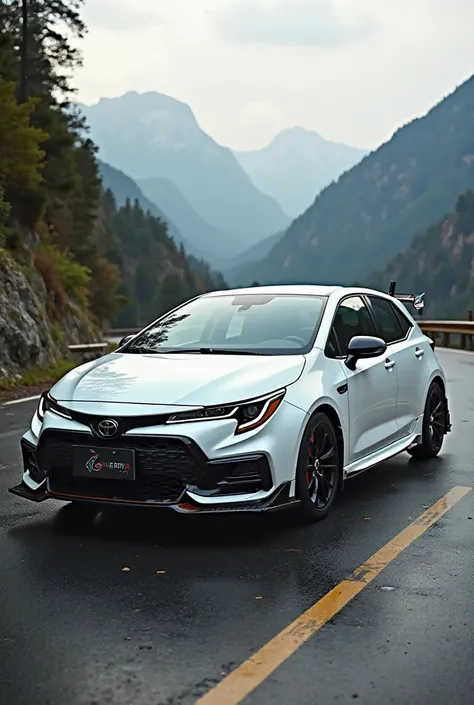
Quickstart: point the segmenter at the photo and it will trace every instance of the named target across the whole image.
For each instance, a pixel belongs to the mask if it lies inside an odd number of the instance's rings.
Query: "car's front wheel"
[[[298,458],[296,473],[296,497],[300,500],[299,509],[300,517],[305,521],[313,522],[323,519],[327,514],[335,498],[339,483],[341,463],[341,458],[336,429],[331,419],[323,412],[316,412],[311,418],[303,435]]]
[[[438,455],[441,450],[443,444],[446,427],[447,415],[447,407],[445,395],[443,390],[439,383],[435,381],[430,386],[428,392],[424,411],[422,427],[422,442],[406,451],[413,457],[419,459],[428,459],[433,458]]]

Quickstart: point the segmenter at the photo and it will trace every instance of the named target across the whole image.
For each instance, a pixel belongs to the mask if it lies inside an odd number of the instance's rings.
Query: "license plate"
[[[77,477],[87,477],[91,478],[115,480],[129,480],[131,481],[135,479],[135,454],[134,450],[128,449],[96,448],[85,446],[73,446],[73,475]]]

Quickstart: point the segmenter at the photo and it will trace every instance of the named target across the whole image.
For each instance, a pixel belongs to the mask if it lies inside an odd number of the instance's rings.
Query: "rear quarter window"
[[[399,310],[389,300],[372,296],[369,297],[380,333],[384,341],[388,344],[402,340],[406,337],[410,326]]]

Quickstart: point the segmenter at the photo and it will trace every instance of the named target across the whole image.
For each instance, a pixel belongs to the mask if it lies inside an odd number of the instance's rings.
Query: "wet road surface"
[[[265,677],[258,676],[255,688],[241,701],[237,695],[246,677],[241,665],[455,487],[474,487],[474,354],[438,352],[448,377],[453,427],[440,457],[430,462],[412,462],[406,453],[351,481],[326,520],[317,525],[300,527],[286,514],[257,517],[194,517],[159,511],[120,510],[83,518],[69,505],[51,502],[35,505],[6,493],[20,478],[19,439],[33,411],[36,401],[0,407],[0,702],[10,705],[188,705],[202,700],[203,705],[227,705],[244,701],[248,705],[315,705],[359,703],[366,705],[471,705],[474,701],[474,491],[469,492],[411,543],[353,598],[296,650],[288,639],[279,646],[281,665]],[[229,688],[214,688],[229,674]]]

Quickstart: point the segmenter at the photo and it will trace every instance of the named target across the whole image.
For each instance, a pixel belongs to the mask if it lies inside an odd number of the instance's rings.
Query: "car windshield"
[[[140,353],[191,352],[205,354],[302,354],[310,350],[317,332],[326,301],[326,297],[307,295],[273,295],[253,294],[205,296],[190,302],[164,317],[136,336],[122,351],[129,353]]]

